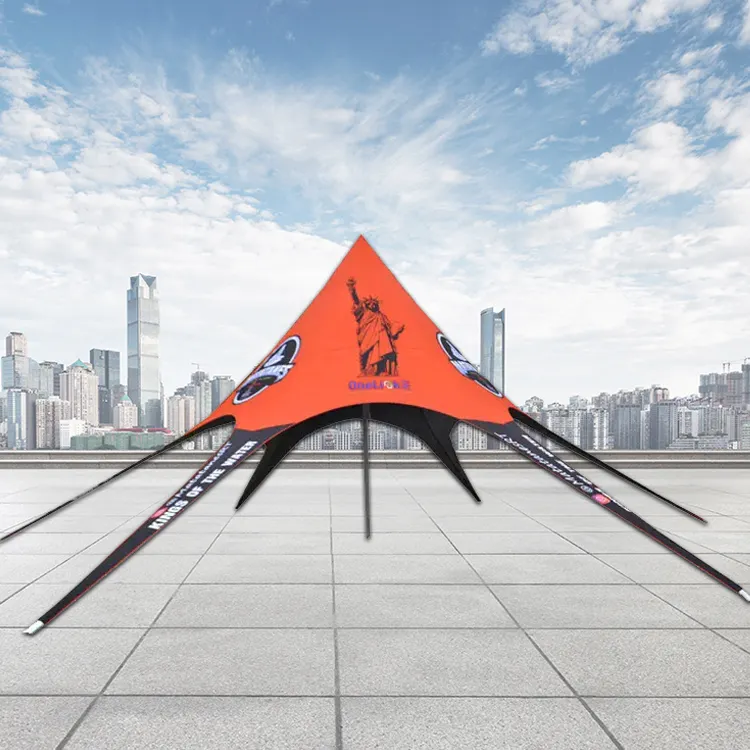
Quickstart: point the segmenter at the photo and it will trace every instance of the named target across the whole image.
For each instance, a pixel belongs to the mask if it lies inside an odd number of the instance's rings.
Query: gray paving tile
[[[558,533],[571,532],[629,532],[628,527],[610,513],[600,509],[596,515],[579,515],[547,516],[539,517],[539,522],[549,529]]]
[[[218,537],[217,533],[196,533],[168,534],[156,534],[143,548],[143,552],[147,550],[149,555],[196,554],[204,554]],[[86,551],[92,554],[107,555],[124,541],[128,537],[127,533],[117,533],[108,535],[90,547]]]
[[[63,694],[94,695],[100,692],[108,680],[122,663],[142,635],[143,630],[121,630],[56,628],[49,626],[32,637],[26,636],[18,629],[0,629],[0,661],[3,665],[0,681],[0,695],[56,695]]]
[[[335,715],[333,699],[320,698],[158,697],[124,697],[106,696],[97,703],[66,746],[66,750],[91,750],[95,748],[109,748],[119,750],[205,750],[209,748],[234,750],[335,750]]]
[[[750,629],[745,628],[743,629],[727,629],[717,630],[720,634],[745,651],[750,653]]]
[[[64,737],[91,702],[92,698],[70,697],[0,697],[0,750],[55,750]]]
[[[706,584],[665,585],[647,585],[646,588],[709,628],[717,628],[750,627],[750,604],[730,590],[706,577]]]
[[[576,493],[572,498],[562,501],[552,498],[545,494],[535,498],[529,497],[523,497],[516,499],[506,498],[506,502],[517,510],[534,518],[543,518],[547,516],[575,515],[590,516],[596,507],[592,502]]]
[[[32,527],[26,533],[33,534],[40,533],[44,534],[53,533],[93,533],[100,536],[115,529],[120,528],[125,524],[132,524],[132,514],[124,515],[100,515],[92,513],[88,516],[71,516],[64,513],[60,515],[52,516]]]
[[[522,632],[515,630],[340,630],[338,636],[342,695],[495,696],[568,696],[570,691]]]
[[[333,550],[336,555],[345,554],[370,555],[383,554],[391,555],[398,554],[456,554],[455,550],[448,540],[440,533],[431,534],[427,533],[374,533],[370,539],[366,539],[363,534],[348,533],[339,533],[333,534]]]
[[[670,555],[675,554],[642,532],[633,529],[625,532],[564,532],[563,536],[588,553],[597,555],[607,553],[630,553],[661,554]],[[674,539],[689,551],[698,554],[713,551],[693,542],[671,535]]]
[[[688,540],[693,544],[697,544],[704,548],[715,552],[724,553],[750,553],[750,534],[746,531],[706,531],[690,532],[684,531],[679,534],[680,538]]]
[[[2,543],[2,554],[7,556],[14,555],[35,555],[74,554],[95,543],[102,535],[97,533],[89,534],[65,533],[20,533],[20,534]]]
[[[391,750],[453,750],[457,748],[470,748],[474,750],[540,750],[544,748],[564,748],[568,750],[607,750],[615,746],[578,700],[567,698],[522,699],[514,698],[350,698],[342,699],[343,743],[346,750],[369,750],[373,748],[387,748]]]
[[[540,554],[544,553],[563,554],[582,554],[581,550],[577,548],[567,540],[551,532],[544,531],[540,532],[492,533],[453,533],[447,534],[450,540],[462,554]]]
[[[733,517],[713,515],[705,517],[709,524],[704,525],[689,517],[684,516],[666,517],[655,517],[651,521],[654,525],[668,533],[696,532],[707,532],[726,531],[750,533],[750,524]],[[648,521],[648,516],[644,516]]]
[[[475,515],[455,516],[442,516],[435,519],[438,526],[447,534],[466,532],[480,533],[497,532],[545,532],[544,528],[539,522],[524,516],[488,516],[479,512]]]
[[[260,516],[246,517],[238,516],[229,520],[224,533],[325,533],[330,532],[331,522],[329,516]]]
[[[174,534],[219,534],[225,527],[229,519],[225,516],[202,515],[198,516],[192,515],[193,508],[189,508],[187,513],[174,522],[165,527],[159,535]],[[143,516],[138,519],[141,523],[147,516]]]
[[[689,562],[675,555],[658,554],[598,554],[596,557],[619,571],[637,583],[645,584],[694,583],[701,584],[713,580]],[[743,578],[750,581],[750,567],[715,553],[701,553],[701,559],[732,578],[741,582]]]
[[[662,750],[666,748],[689,748],[693,750],[738,750],[747,747],[750,730],[750,704],[746,699],[660,698],[596,698],[586,701],[626,750]]]
[[[195,630],[154,629],[150,631],[107,689],[107,694],[192,695],[332,695],[334,691],[334,657],[332,632],[327,630],[303,630],[217,629]]]
[[[465,584],[478,583],[480,580],[465,559],[458,555],[382,555],[339,555],[334,558],[336,583],[382,583]]]
[[[0,582],[5,584],[16,583],[24,584],[33,581],[64,562],[69,558],[69,554],[38,554],[28,553],[26,554],[0,554]]]
[[[176,585],[160,584],[134,584],[112,583],[105,580],[98,584],[47,627],[54,628],[147,628],[155,619],[162,608],[176,590]],[[71,584],[52,584],[34,583],[23,589],[0,605],[0,627],[27,628],[71,590]]]
[[[336,585],[336,619],[340,628],[493,628],[516,627],[512,620],[488,589],[482,584],[470,586],[450,585],[376,585]]]
[[[489,500],[484,497],[481,507],[470,501],[466,501],[460,504],[452,503],[442,503],[424,504],[424,510],[427,514],[435,519],[461,516],[470,518],[477,517],[511,517],[520,518],[525,517],[524,513],[506,503],[496,500]]]
[[[747,696],[750,692],[750,656],[713,633],[705,630],[611,630],[530,630],[529,634],[579,693],[585,696],[612,697],[616,696],[665,697],[685,697],[692,696],[716,697]]]
[[[157,555],[148,553],[148,548],[145,547],[111,572],[106,578],[107,582],[129,583],[180,584],[202,556],[198,554],[180,555]],[[105,555],[81,553],[72,557],[40,578],[38,583],[59,583],[76,584],[87,575],[104,559]]]
[[[207,555],[200,560],[188,577],[185,583],[328,583],[332,581],[332,569],[330,556],[318,555],[290,555]]]
[[[19,584],[0,584],[0,602],[2,602],[10,597],[14,594],[24,586],[24,584],[17,583]]]
[[[552,554],[541,555],[529,554],[515,555],[467,555],[465,559],[478,573],[487,584],[572,584],[629,583],[627,578],[613,570],[597,559],[588,555]]]
[[[199,584],[183,586],[174,597],[156,622],[155,627],[190,627],[293,628],[324,628],[333,626],[333,607],[332,586],[325,584],[288,585]]]
[[[400,516],[418,516],[422,517],[426,515],[425,510],[411,500],[407,501],[389,502],[383,500],[382,496],[377,496],[373,489],[372,495],[371,514],[373,518]],[[359,496],[354,500],[343,502],[332,501],[330,511],[333,516],[345,516],[363,517],[363,499]]]
[[[598,585],[575,585],[493,586],[492,589],[522,628],[700,628],[699,624],[637,585]]]
[[[227,533],[221,534],[207,554],[242,554],[246,555],[263,554],[280,554],[331,555],[331,539],[330,532],[309,534],[299,533]]]
[[[373,533],[387,532],[436,533],[438,529],[434,521],[425,515],[405,515],[403,516],[379,516],[373,526]],[[364,520],[361,516],[333,516],[332,521],[332,528],[334,532],[362,533],[364,528]]]

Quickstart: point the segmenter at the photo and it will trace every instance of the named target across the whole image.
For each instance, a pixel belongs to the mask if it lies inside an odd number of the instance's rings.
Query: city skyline
[[[693,376],[694,388],[681,392],[669,388],[657,379],[653,382],[622,386],[610,390],[602,389],[596,390],[587,396],[582,396],[583,391],[580,389],[565,396],[554,398],[538,394],[532,394],[518,403],[525,403],[539,398],[546,404],[558,403],[567,404],[572,399],[582,398],[592,400],[602,393],[615,394],[620,392],[638,390],[648,390],[655,387],[663,388],[675,394],[674,398],[685,398],[711,395],[715,399],[726,394],[731,395],[732,389],[731,383],[737,381],[739,390],[745,397],[750,397],[750,379],[744,373],[750,365],[750,356],[739,360],[731,361],[725,360],[721,362],[722,368],[699,373]],[[194,374],[217,372],[214,368],[202,365],[200,370],[194,369],[196,362],[193,355],[183,355],[185,359],[190,359],[192,367],[186,370],[186,375],[178,376],[180,385],[162,388],[164,398],[179,392]],[[479,327],[480,332],[485,314],[491,314],[495,320],[502,320],[502,325],[498,326],[493,322],[492,332],[505,342],[505,308],[496,314],[493,308],[485,308],[479,313]],[[89,364],[98,372],[96,365],[90,361],[95,353],[119,359],[121,353],[117,350],[108,350],[96,348],[89,348]],[[241,375],[221,373],[213,377],[230,378],[238,382],[249,374],[254,365],[250,365]],[[27,355],[38,366],[54,366],[67,368],[65,361],[45,360],[38,362],[31,356]],[[482,373],[484,367],[481,356],[476,359],[476,365]],[[12,332],[24,334],[26,351],[29,339],[23,332]],[[727,365],[739,366],[741,369],[728,370]],[[493,383],[499,388],[503,378]],[[8,347],[9,334],[6,338],[6,351]],[[505,354],[503,350],[502,363],[505,364]],[[163,359],[158,356],[159,367]],[[116,370],[121,380],[122,373]]]

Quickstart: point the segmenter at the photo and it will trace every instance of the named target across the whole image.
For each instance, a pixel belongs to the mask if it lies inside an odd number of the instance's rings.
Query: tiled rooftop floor
[[[255,750],[373,750],[669,749],[713,750],[750,747],[750,605],[650,540],[538,470],[473,471],[472,478],[485,502],[478,507],[446,473],[438,470],[374,471],[372,540],[364,540],[360,473],[348,470],[279,470],[238,515],[232,509],[248,473],[237,471],[33,639],[21,633],[87,573],[188,476],[179,470],[143,469],[0,547],[0,750]],[[594,470],[586,474],[741,584],[750,586],[750,472],[740,470],[632,471],[640,480],[708,517],[706,527]],[[103,479],[107,471],[7,470],[0,472],[0,528],[11,527]]]

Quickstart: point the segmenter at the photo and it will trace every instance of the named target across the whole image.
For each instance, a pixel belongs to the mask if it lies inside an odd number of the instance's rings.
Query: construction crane
[[[742,362],[737,361],[731,362],[723,362],[723,372],[726,373],[730,372],[731,365],[736,365],[740,364],[745,365],[750,361],[750,356],[744,358]]]
[[[201,370],[200,364],[195,362],[191,362],[191,365],[195,366],[197,372]]]

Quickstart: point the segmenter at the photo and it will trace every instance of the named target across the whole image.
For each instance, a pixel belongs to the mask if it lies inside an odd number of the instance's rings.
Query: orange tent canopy
[[[221,417],[233,416],[237,428],[250,431],[271,425],[295,424],[338,408],[368,403],[402,404],[437,411],[467,422],[482,420],[502,424],[512,421],[508,408],[514,406],[470,364],[408,293],[365,239],[360,236],[310,305],[272,348],[271,353],[197,429]]]

